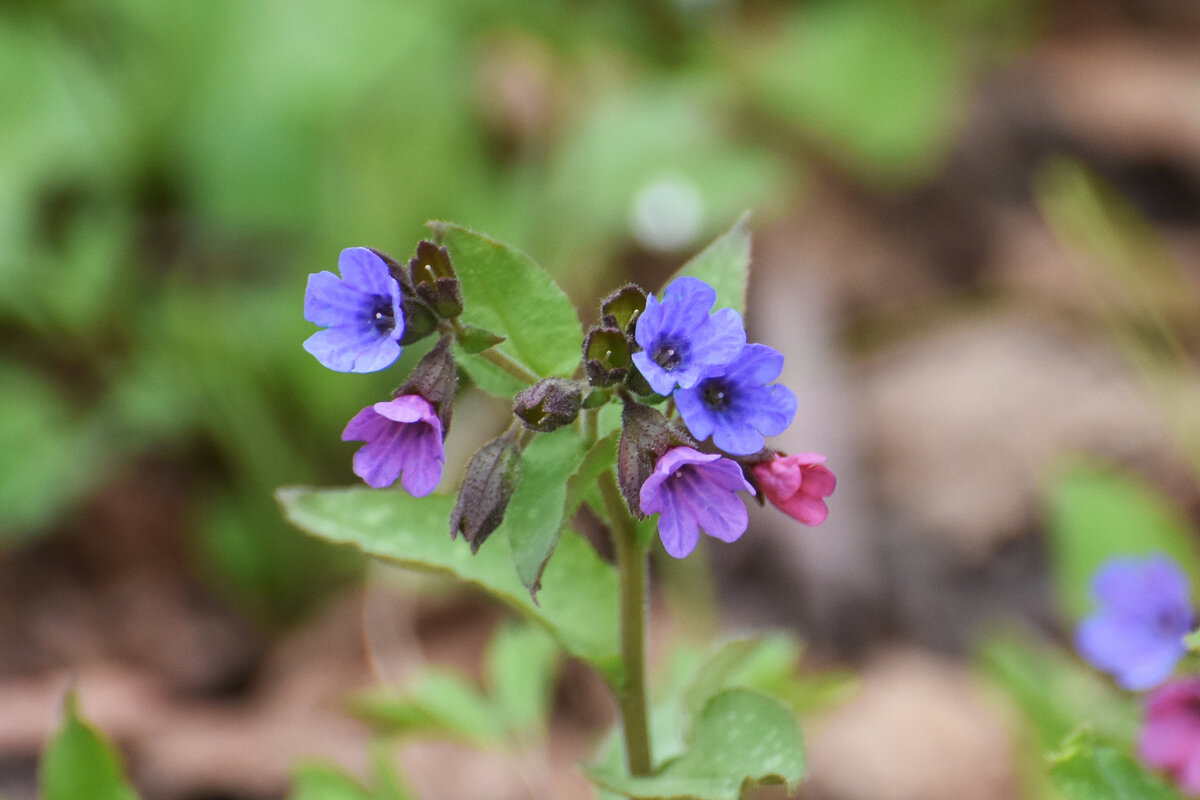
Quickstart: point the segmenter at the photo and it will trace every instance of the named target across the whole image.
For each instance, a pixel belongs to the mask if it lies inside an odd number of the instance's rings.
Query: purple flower
[[[1130,690],[1144,690],[1160,684],[1170,676],[1186,650],[1183,639],[1192,627],[1193,619],[1187,577],[1177,565],[1165,556],[1160,555],[1145,559],[1112,559],[1093,576],[1092,590],[1099,603],[1099,610],[1083,622],[1077,633],[1077,646],[1084,658],[1098,668],[1113,674],[1119,684]]]
[[[1200,678],[1192,678],[1170,682],[1151,693],[1146,703],[1145,720],[1139,742],[1139,754],[1145,765],[1166,771],[1190,797],[1200,796]]]
[[[648,297],[645,309],[637,320],[635,338],[642,351],[633,355],[632,359],[653,390],[662,395],[669,395],[677,385],[683,388],[693,387],[711,367],[724,365],[736,356],[746,341],[741,316],[734,309],[722,309],[709,316],[716,299],[716,290],[700,279],[681,276],[665,289],[664,299],[659,303],[652,295]]]
[[[659,458],[653,471],[641,487],[639,500],[644,514],[660,513],[658,528],[661,540],[668,554],[676,558],[686,557],[697,546],[700,531],[726,542],[736,541],[746,530],[748,519],[746,508],[735,492],[741,490],[756,492],[745,479],[740,466],[736,462],[715,454],[705,454],[688,447],[674,447]]]
[[[444,460],[442,424],[432,404],[420,395],[408,394],[364,408],[347,425],[342,435],[343,441],[363,441],[367,443],[356,452],[353,461],[354,472],[373,488],[383,488],[391,485],[403,474],[401,484],[412,496],[421,497],[431,493],[440,480]]]
[[[694,387],[681,389],[674,394],[677,407],[691,433],[701,441],[712,435],[715,446],[735,455],[750,455],[761,450],[765,443],[764,436],[780,435],[791,423],[797,408],[796,396],[788,389],[780,384],[766,385],[780,376],[784,360],[782,354],[763,344],[747,344],[726,366],[713,368]]]
[[[304,342],[304,348],[328,368],[342,372],[374,372],[390,366],[402,352],[398,342],[404,331],[400,286],[390,273],[387,263],[373,251],[364,247],[342,249],[338,262],[341,278],[328,271],[310,274],[306,290],[304,319],[327,328],[314,334]]]

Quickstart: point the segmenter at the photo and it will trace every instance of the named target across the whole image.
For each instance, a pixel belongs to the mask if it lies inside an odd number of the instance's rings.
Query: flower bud
[[[632,364],[628,340],[620,329],[613,327],[595,327],[590,330],[584,342],[584,354],[585,366],[589,382],[593,386],[601,387],[621,383],[627,375]]]
[[[474,454],[468,464],[455,506],[450,517],[450,533],[453,540],[460,531],[470,544],[472,553],[477,552],[482,543],[501,525],[508,505],[521,478],[522,470],[522,458],[516,442],[515,429],[487,443]]]
[[[635,333],[637,319],[646,307],[646,291],[633,284],[628,284],[610,295],[602,302],[601,309],[602,321],[605,326],[617,328],[631,336]]]
[[[443,318],[455,318],[463,312],[463,302],[460,283],[452,266],[447,249],[425,240],[419,243],[415,256],[409,261],[409,271],[412,286],[417,296],[431,307]]]
[[[696,442],[686,433],[671,425],[659,411],[643,404],[631,401],[625,401],[622,415],[622,429],[617,458],[618,483],[627,505],[636,518],[644,519],[646,515],[642,512],[640,494],[642,487],[653,472],[658,461],[670,448],[678,446],[696,447]]]
[[[517,393],[514,398],[513,412],[527,428],[539,432],[550,432],[574,421],[578,416],[582,403],[584,384],[568,379],[551,377],[543,379],[536,384]]]
[[[394,394],[395,398],[404,395],[419,395],[424,398],[433,406],[441,423],[443,439],[450,427],[454,396],[457,389],[457,373],[455,364],[450,348],[451,336],[443,336],[433,348],[416,365],[407,381]]]

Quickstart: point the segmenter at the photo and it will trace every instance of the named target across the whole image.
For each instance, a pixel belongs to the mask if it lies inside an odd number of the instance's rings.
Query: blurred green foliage
[[[269,491],[280,484],[350,482],[350,447],[337,440],[346,419],[390,389],[393,378],[331,376],[299,348],[311,329],[300,315],[306,273],[333,267],[339,248],[366,243],[404,258],[429,218],[454,219],[523,248],[580,297],[610,285],[604,274],[634,247],[689,253],[749,206],[768,216],[801,196],[807,160],[828,157],[861,179],[884,186],[914,183],[933,173],[949,147],[977,68],[1018,45],[1032,20],[1023,2],[925,0],[909,7],[884,0],[736,3],[731,0],[622,0],[594,5],[560,0],[352,0],[337,6],[312,0],[223,0],[175,5],[139,0],[25,0],[0,8],[0,440],[0,542],[8,546],[50,531],[88,497],[146,458],[182,465],[188,477],[192,540],[201,569],[229,596],[265,621],[286,622],[354,564],[288,529],[274,511]]]

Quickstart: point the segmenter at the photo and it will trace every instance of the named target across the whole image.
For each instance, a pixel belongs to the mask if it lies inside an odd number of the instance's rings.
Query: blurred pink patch
[[[786,514],[807,525],[819,525],[828,517],[828,508],[823,498],[832,494],[836,487],[836,478],[833,472],[824,466],[825,456],[810,452],[784,456],[777,454],[774,459],[756,464],[752,468],[770,502]]]
[[[1140,756],[1145,765],[1166,771],[1185,793],[1194,797],[1200,797],[1200,677],[1169,682],[1150,694],[1147,701],[1144,724],[1139,743]]]

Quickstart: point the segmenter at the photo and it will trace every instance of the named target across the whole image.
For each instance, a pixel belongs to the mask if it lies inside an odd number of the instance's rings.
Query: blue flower
[[[740,490],[756,492],[745,479],[741,468],[736,462],[715,454],[706,454],[689,447],[676,447],[664,453],[657,461],[654,470],[641,487],[639,499],[642,512],[646,514],[659,513],[658,528],[661,540],[668,554],[676,558],[686,557],[697,545],[700,532],[727,542],[736,541],[745,531],[748,524],[747,509],[735,493]]]
[[[398,342],[404,331],[400,286],[390,274],[388,266],[381,257],[366,247],[342,249],[338,262],[341,278],[328,271],[310,274],[305,297],[304,319],[327,328],[314,334],[304,342],[304,348],[328,368],[338,371],[364,373],[378,371],[391,365],[400,356],[401,348]]]
[[[722,309],[713,314],[709,313],[716,300],[716,291],[701,279],[681,276],[666,288],[662,302],[648,296],[645,309],[637,320],[635,338],[642,351],[633,355],[632,359],[653,390],[662,395],[669,395],[676,386],[687,388],[694,386],[710,368],[723,365],[735,357],[746,342],[741,316],[734,309]]]
[[[679,411],[691,433],[701,441],[711,436],[716,447],[735,455],[750,455],[761,450],[765,443],[764,437],[781,434],[791,423],[797,409],[796,396],[781,384],[767,385],[781,374],[784,358],[778,351],[761,344],[747,344],[731,362],[723,367],[713,368],[694,387],[681,389],[674,396]]]
[[[444,463],[443,428],[435,409],[429,401],[419,395],[408,394],[364,408],[347,425],[342,435],[343,441],[366,441],[353,458],[353,472],[374,488],[383,488],[391,485],[403,474],[401,482],[404,489],[415,497],[426,496],[432,492],[440,480]]]
[[[1093,576],[1092,591],[1099,604],[1099,610],[1083,622],[1077,633],[1077,646],[1084,658],[1096,667],[1112,674],[1120,685],[1130,690],[1142,690],[1154,687],[1169,678],[1186,649],[1183,639],[1191,630],[1193,619],[1187,575],[1166,556],[1159,555],[1146,559],[1112,559]]]

